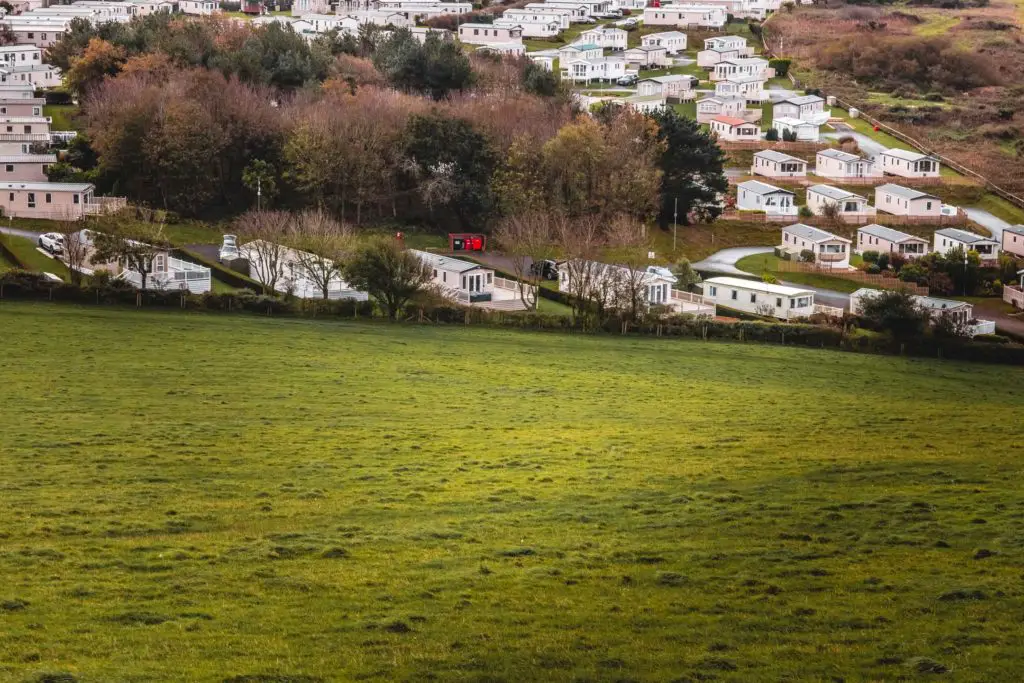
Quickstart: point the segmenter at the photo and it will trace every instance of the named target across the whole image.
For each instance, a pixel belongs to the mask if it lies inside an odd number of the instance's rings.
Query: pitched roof
[[[837,241],[841,241],[849,243],[851,240],[808,225],[798,223],[781,228],[784,231],[814,242]]]
[[[790,296],[813,295],[813,291],[808,289],[804,289],[782,285],[766,283],[760,281],[741,278],[724,276],[718,277],[706,278],[703,282],[704,286],[712,285],[732,287],[771,294],[775,294],[789,297]]]
[[[778,116],[773,117],[773,124],[777,122],[790,127],[807,126],[813,126],[820,129],[820,125],[798,119],[792,117]]]
[[[887,227],[876,224],[870,224],[859,228],[860,232],[896,243],[914,240],[921,241],[927,241],[922,238],[917,237],[913,235]]]
[[[757,157],[780,163],[785,162],[797,162],[803,164],[808,164],[805,160],[780,152],[773,150],[762,150],[755,153],[753,157]]]
[[[835,159],[845,163],[862,160],[861,156],[836,149],[825,149],[817,152],[817,155]]]
[[[944,299],[936,297],[913,295],[914,302],[919,306],[934,311],[945,311],[961,309],[965,307],[974,307],[968,302]],[[867,298],[873,298],[883,291],[872,288],[861,288],[852,293],[849,297],[858,299]]]
[[[601,47],[595,44],[591,43],[575,43],[564,47],[561,49],[575,49],[579,51],[583,51],[596,50],[602,49]]]
[[[486,267],[479,264],[457,259],[447,256],[414,249],[410,251],[418,257],[422,261],[431,267],[460,273],[479,268],[487,269]]]
[[[994,240],[966,231],[953,228],[938,229],[935,234],[950,238],[965,244],[972,244],[982,242],[994,242]]]
[[[684,33],[677,31],[666,31],[664,32],[651,33],[642,37],[642,39],[655,38],[666,38],[670,37],[675,38],[681,37],[685,38],[686,37]]]
[[[1009,232],[1015,234],[1024,236],[1024,225],[1018,224],[1017,225],[1009,226],[1003,228],[1003,232]]]
[[[916,189],[888,183],[876,187],[876,192],[886,192],[909,200],[913,200],[921,198],[926,198],[939,199],[936,196]]]
[[[930,159],[934,160],[935,158],[929,155],[917,152],[894,148],[893,148],[880,152],[881,154],[898,158],[909,161],[916,161],[924,159]]]
[[[748,124],[745,120],[740,118],[721,115],[716,115],[711,120],[726,124],[732,127]],[[749,124],[753,126],[758,124]]]
[[[790,103],[798,106],[825,101],[821,97],[814,95],[804,95],[788,98],[780,101],[779,104],[784,103]]]
[[[808,192],[812,191],[833,200],[842,200],[853,197],[867,201],[865,197],[856,194],[846,190],[832,186],[823,184],[818,184],[808,188]]]
[[[737,187],[759,194],[782,193],[793,195],[795,194],[793,192],[755,180],[750,180],[738,184]]]
[[[7,190],[21,190],[41,192],[53,191],[54,192],[64,191],[73,192],[85,192],[94,189],[93,183],[61,183],[39,182],[4,182],[0,184],[0,189]]]

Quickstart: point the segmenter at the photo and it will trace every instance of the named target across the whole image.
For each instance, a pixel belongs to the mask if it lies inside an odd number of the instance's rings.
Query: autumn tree
[[[374,64],[392,86],[402,90],[422,93],[440,101],[454,91],[461,91],[472,83],[473,74],[469,61],[458,42],[442,37],[435,33],[429,33],[422,44],[408,29],[398,29],[391,32],[390,36],[379,44],[373,54]]]
[[[600,124],[588,117],[562,127],[555,137],[547,142],[542,149],[543,166],[552,201],[570,216],[578,216],[594,212],[597,206],[599,188],[602,184],[601,174],[603,173],[606,148],[605,138]]]
[[[67,83],[69,88],[80,96],[85,94],[100,83],[107,77],[116,75],[127,58],[125,50],[99,38],[91,38],[81,56],[74,57],[71,62],[71,67],[67,74]]]
[[[614,288],[607,300],[624,315],[634,320],[640,319],[646,310],[648,302],[648,284],[649,276],[646,269],[648,263],[647,252],[648,242],[645,226],[635,218],[626,214],[617,214],[609,220],[605,229],[605,260],[620,267],[618,271]]]
[[[393,320],[407,303],[431,281],[431,269],[413,253],[390,240],[379,239],[371,242],[358,250],[344,268],[345,279],[356,289],[368,292],[384,309],[388,317]]]
[[[601,267],[597,260],[605,243],[599,220],[591,215],[573,219],[563,216],[556,216],[553,222],[553,233],[556,245],[565,261],[562,266],[564,272],[566,289],[571,297],[571,304],[574,321],[586,323],[589,314],[597,306],[604,305],[601,301],[595,302],[593,298],[600,285]]]

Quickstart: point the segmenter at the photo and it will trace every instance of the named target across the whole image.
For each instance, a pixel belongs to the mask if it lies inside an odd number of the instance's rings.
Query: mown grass
[[[767,253],[747,256],[738,260],[736,264],[737,268],[756,276],[760,276],[767,273],[787,282],[809,286],[830,289],[841,292],[850,293],[866,285],[852,280],[815,273],[805,272],[779,272],[779,258],[773,254]]]
[[[69,273],[64,263],[41,252],[37,249],[37,243],[30,239],[24,237],[7,234],[2,234],[0,238],[17,259],[29,270],[40,272],[48,272],[58,276],[65,280],[69,279]]]
[[[368,680],[523,681],[638,680],[912,680],[925,659],[952,670],[957,681],[1015,680],[1024,661],[1020,638],[1022,546],[1019,411],[1024,394],[1022,369],[919,361],[769,346],[585,337],[465,328],[421,328],[4,304],[0,305],[6,352],[0,357],[7,419],[0,433],[0,573],[0,679],[22,681],[65,670],[81,681]]]
[[[46,105],[43,109],[43,115],[52,118],[52,122],[51,129],[59,131],[80,130],[81,126],[75,123],[75,118],[79,112],[79,107],[76,105]]]

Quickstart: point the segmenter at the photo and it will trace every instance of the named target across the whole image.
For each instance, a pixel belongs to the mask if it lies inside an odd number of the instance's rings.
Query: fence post
[[[137,308],[141,308],[142,302],[142,293],[143,292],[139,291],[136,294],[136,304]]]

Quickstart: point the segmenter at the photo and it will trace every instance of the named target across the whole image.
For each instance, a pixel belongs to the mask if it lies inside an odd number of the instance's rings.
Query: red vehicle
[[[259,16],[264,13],[264,5],[262,0],[244,0],[241,4],[241,11],[246,14]]]

